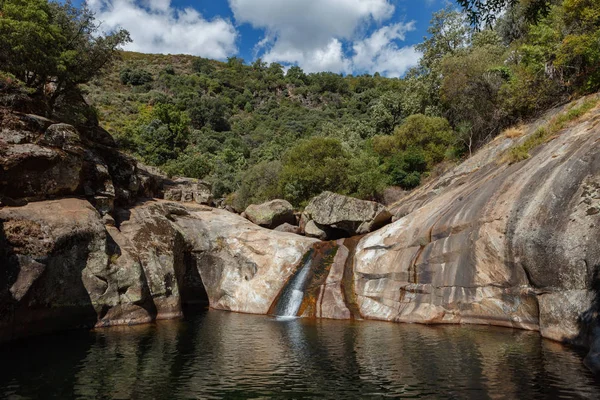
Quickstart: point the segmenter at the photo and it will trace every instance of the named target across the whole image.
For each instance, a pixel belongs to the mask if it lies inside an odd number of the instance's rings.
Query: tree
[[[138,69],[124,68],[120,73],[120,77],[121,83],[125,84],[129,84],[135,86],[143,85],[147,83],[152,82],[153,79],[151,74],[147,71],[142,69]]]
[[[457,3],[462,6],[474,26],[479,26],[483,23],[490,26],[495,20],[497,15],[503,11],[520,3],[522,3],[525,7],[527,19],[534,22],[538,21],[540,17],[547,15],[549,13],[552,1],[550,0],[457,0]]]
[[[340,141],[330,138],[314,137],[307,140],[301,141],[287,152],[284,158],[279,184],[284,197],[295,205],[302,205],[310,199],[324,191],[343,192],[348,186],[348,156]]]
[[[505,49],[500,43],[500,38],[493,30],[485,30],[474,34],[472,46],[459,52],[454,55],[445,57],[441,65],[441,69],[443,77],[440,92],[442,103],[444,107],[444,115],[457,130],[460,138],[471,154],[473,149],[479,147],[500,132],[509,121],[500,101],[500,92],[502,87],[512,76],[511,70],[503,65]]]
[[[106,34],[99,34],[100,24],[95,21],[93,13],[86,7],[76,8],[68,1],[64,3],[52,2],[45,0],[1,0],[0,5],[0,68],[11,73],[31,88],[46,96],[51,110],[59,96],[90,80],[115,59],[117,48],[130,41],[129,33],[123,29]]]
[[[373,124],[378,133],[391,134],[395,127],[399,125],[403,117],[405,117],[403,110],[403,98],[402,93],[391,91],[383,94],[373,106],[371,109],[371,116]]]
[[[171,160],[177,158],[178,153],[185,149],[189,136],[189,130],[190,120],[186,113],[176,109],[173,105],[167,104],[159,104],[151,108],[146,108],[142,110],[138,119],[133,126],[128,129],[136,146],[135,150],[148,164],[159,166],[164,164]]]

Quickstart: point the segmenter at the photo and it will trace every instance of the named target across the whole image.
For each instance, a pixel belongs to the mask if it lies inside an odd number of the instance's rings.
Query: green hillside
[[[476,30],[469,23],[474,17],[450,7],[433,15],[428,35],[417,48],[422,54],[419,64],[400,80],[378,76],[343,76],[327,72],[308,74],[295,66],[285,70],[281,65],[231,58],[226,63],[189,56],[175,55],[150,55],[122,52],[113,63],[114,50],[129,40],[126,32],[117,32],[101,40],[95,39],[93,15],[46,0],[4,0],[0,24],[0,58],[4,86],[21,85],[31,94],[46,99],[47,113],[56,115],[57,104],[68,104],[66,94],[81,90],[100,122],[116,138],[120,147],[145,163],[162,168],[165,173],[205,179],[212,182],[215,194],[241,210],[248,204],[282,196],[298,206],[325,190],[376,200],[389,185],[409,190],[470,154],[508,128],[569,99],[600,89],[600,2],[577,0],[543,2],[549,6],[532,16],[529,3],[511,1],[512,6],[490,29]],[[24,6],[46,10],[46,14],[22,12]],[[524,149],[512,162],[527,158],[529,149]],[[82,40],[68,42],[69,32]],[[57,88],[52,95],[46,92],[53,84]]]

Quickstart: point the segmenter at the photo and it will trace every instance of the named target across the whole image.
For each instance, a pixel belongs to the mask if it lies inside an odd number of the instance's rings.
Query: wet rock
[[[258,205],[251,205],[246,208],[245,213],[246,218],[256,224],[266,228],[273,229],[280,225],[285,223],[294,224],[295,220],[293,207],[288,201],[277,199]]]
[[[392,216],[384,206],[376,202],[360,200],[330,192],[325,192],[311,200],[305,209],[303,214],[304,224],[314,221],[315,225],[311,226],[310,230],[316,226],[327,232],[327,237],[331,239],[336,231],[343,231],[340,235],[347,236],[351,236],[363,234],[376,230],[390,222]]]

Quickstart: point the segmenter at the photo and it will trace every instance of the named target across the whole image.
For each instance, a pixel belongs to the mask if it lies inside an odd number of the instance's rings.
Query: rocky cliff
[[[262,228],[234,214],[195,203],[160,200],[171,183],[137,166],[135,162],[92,134],[34,116],[4,112],[0,132],[0,193],[4,205],[0,211],[0,341],[41,331],[76,327],[139,323],[181,316],[186,304],[208,301],[212,308],[262,314],[273,312],[287,281],[311,258],[311,268],[303,285],[304,295],[298,314],[311,317],[376,319],[403,322],[486,324],[537,330],[545,337],[589,347],[588,366],[599,370],[600,330],[598,315],[600,308],[600,111],[597,107],[531,151],[531,158],[512,164],[504,160],[506,152],[535,134],[537,129],[569,105],[524,128],[522,137],[499,137],[467,161],[409,194],[392,208],[395,222],[365,236],[328,242]]]

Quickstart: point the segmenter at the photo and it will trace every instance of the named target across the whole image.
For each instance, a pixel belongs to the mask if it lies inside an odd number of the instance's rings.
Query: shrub
[[[340,141],[335,139],[319,137],[314,137],[310,139],[301,141],[287,152],[283,160],[283,166],[280,178],[279,187],[285,198],[295,205],[299,206],[304,204],[311,198],[327,190],[335,192],[346,192],[348,185],[348,169],[349,163],[348,156]]]
[[[581,104],[575,106],[556,116],[545,126],[539,128],[521,144],[510,149],[508,157],[504,158],[510,163],[518,162],[526,159],[530,157],[530,151],[542,144],[552,139],[555,134],[566,127],[569,122],[576,120],[584,115],[592,109],[598,104],[598,100],[594,98],[585,101]]]
[[[193,178],[202,179],[211,173],[211,162],[207,157],[200,154],[189,154],[185,153],[180,155],[174,160],[169,160],[162,168],[165,173],[170,176],[181,176]]]
[[[120,77],[121,83],[128,85],[136,86],[140,86],[153,81],[152,75],[149,72],[142,69],[138,69],[124,68],[120,73]]]
[[[233,206],[238,210],[244,210],[249,204],[257,204],[280,197],[279,184],[279,177],[282,165],[280,161],[272,161],[268,162],[260,162],[252,167],[242,175],[240,188],[236,191],[236,195],[233,201]]]

